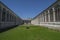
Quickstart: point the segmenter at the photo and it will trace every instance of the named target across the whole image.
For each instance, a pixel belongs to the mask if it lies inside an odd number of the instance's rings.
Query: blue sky
[[[29,18],[33,18],[34,17],[44,10],[48,7],[57,0],[0,0],[1,1],[13,11],[19,16],[24,19],[25,17],[25,19]]]

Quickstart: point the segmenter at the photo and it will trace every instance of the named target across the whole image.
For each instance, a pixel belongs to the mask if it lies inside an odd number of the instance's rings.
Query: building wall
[[[38,25],[43,25],[43,26],[54,26],[54,27],[60,27],[60,1],[57,1],[50,6],[34,18],[31,22],[31,24],[33,24],[36,25],[37,23]],[[38,24],[38,22],[40,22],[40,24]],[[38,18],[39,18],[39,19]],[[39,21],[38,21],[39,20]]]
[[[4,4],[1,2],[0,3],[0,29],[11,27],[17,25],[22,24],[22,22],[23,22],[21,18],[19,17],[10,9]]]
[[[31,24],[38,25],[40,24],[40,18],[39,17],[37,18],[32,20],[31,23]]]

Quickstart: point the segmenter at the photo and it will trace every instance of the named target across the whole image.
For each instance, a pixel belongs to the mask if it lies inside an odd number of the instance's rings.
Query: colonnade
[[[47,25],[45,24],[52,25],[56,25],[54,26],[59,25],[60,25],[60,1],[56,1],[55,3],[50,6],[45,10],[32,19],[31,23],[35,25],[39,25],[42,24]]]
[[[16,17],[13,13],[14,12],[12,12],[8,9],[4,7],[3,8],[0,4],[0,21],[3,22],[12,22],[16,21],[16,19],[15,21]]]
[[[14,26],[19,25],[23,23],[23,20],[18,16],[10,9],[4,4],[1,2],[0,3],[0,29],[6,28]]]
[[[56,20],[55,16],[56,18],[55,13],[56,13],[54,8],[53,7],[50,14],[50,10],[45,11],[44,13],[40,14],[40,20],[38,19],[40,22],[56,22]]]

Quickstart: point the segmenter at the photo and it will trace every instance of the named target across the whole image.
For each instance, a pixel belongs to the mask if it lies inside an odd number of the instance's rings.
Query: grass
[[[60,40],[60,32],[54,31],[55,30],[50,30],[50,29],[38,26],[30,26],[30,29],[26,29],[27,26],[25,25],[26,26],[22,25],[24,26],[19,26],[8,31],[1,33],[0,34],[0,40]]]

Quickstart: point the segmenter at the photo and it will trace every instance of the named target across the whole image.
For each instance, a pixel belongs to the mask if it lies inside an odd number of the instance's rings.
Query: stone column
[[[10,22],[10,14],[9,12],[9,17],[8,22]]]
[[[42,14],[40,17],[41,23],[42,21]]]
[[[5,22],[7,22],[7,11],[5,11]]]
[[[45,13],[43,13],[43,22],[45,22]]]
[[[41,20],[43,23],[43,13],[41,16],[42,20]]]
[[[53,8],[53,21],[55,22],[56,21],[55,18],[55,8],[53,6],[52,10]]]
[[[42,13],[41,16],[41,23],[43,21],[42,18]]]
[[[43,18],[43,23],[44,21],[44,12],[42,16]]]
[[[50,22],[50,11],[48,9],[48,22]]]
[[[41,21],[41,15],[40,17],[40,23]]]
[[[42,15],[42,23],[44,19],[43,18],[43,12]]]
[[[0,6],[0,22],[2,22],[2,7]],[[0,4],[1,5],[1,4]]]
[[[43,12],[43,22],[45,22],[45,14]]]
[[[40,16],[38,16],[38,24],[40,24]]]
[[[3,11],[1,4],[0,5],[0,27],[2,27],[1,22],[2,24],[2,9]]]
[[[45,23],[46,21],[46,11],[45,13]]]

